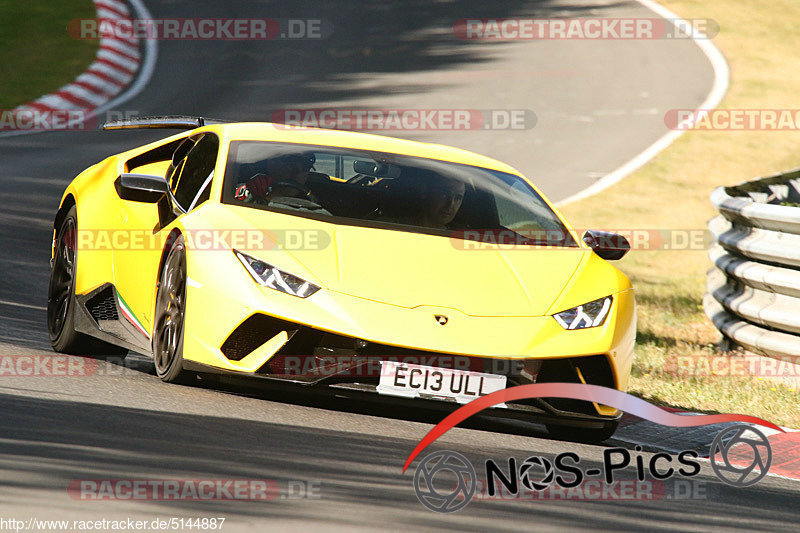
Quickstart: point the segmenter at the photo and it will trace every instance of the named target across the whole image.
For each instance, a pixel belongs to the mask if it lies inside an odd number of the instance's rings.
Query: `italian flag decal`
[[[141,323],[135,316],[118,291],[117,294],[119,307],[124,317],[139,331],[143,334],[150,340],[150,336]]]

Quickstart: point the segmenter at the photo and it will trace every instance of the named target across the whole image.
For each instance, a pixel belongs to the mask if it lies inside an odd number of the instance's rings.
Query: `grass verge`
[[[711,412],[744,413],[765,418],[780,425],[800,428],[800,391],[797,387],[757,377],[687,376],[673,368],[674,359],[683,356],[725,356],[715,344],[722,338],[701,310],[706,271],[711,265],[705,250],[689,251],[633,251],[617,265],[632,278],[639,307],[638,338],[630,392],[658,404]],[[708,198],[713,188],[800,166],[800,132],[792,131],[689,131],[647,165],[618,184],[593,197],[561,208],[575,227],[705,229],[707,221],[716,214]],[[795,0],[737,0],[660,0],[661,4],[684,18],[712,18],[720,24],[721,31],[713,40],[727,58],[732,73],[730,89],[720,107],[733,109],[800,108],[800,34],[795,30],[800,24],[800,4]]]
[[[56,2],[5,0],[0,0],[0,63],[3,67],[3,74],[0,80],[0,109],[7,110],[51,92],[72,81],[92,63],[98,47],[97,41],[77,40],[70,37],[67,32],[67,23],[72,19],[96,17],[95,7],[91,0],[60,0]]]

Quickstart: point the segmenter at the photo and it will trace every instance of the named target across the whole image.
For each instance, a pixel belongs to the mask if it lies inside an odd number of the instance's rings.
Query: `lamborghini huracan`
[[[277,380],[396,401],[459,405],[502,388],[541,382],[587,383],[625,390],[630,376],[635,332],[635,304],[631,282],[608,261],[621,258],[630,248],[624,237],[594,230],[579,236],[529,180],[506,164],[460,149],[369,134],[264,123],[230,123],[185,117],[155,117],[107,123],[104,129],[173,128],[181,133],[110,157],[86,169],[67,186],[55,216],[47,313],[50,341],[55,351],[100,357],[135,351],[153,357],[156,373],[165,382],[185,382],[199,375],[228,374],[261,378],[265,386]],[[589,441],[605,440],[616,429],[621,413],[614,408],[583,401],[551,398],[502,403],[491,412],[543,422],[554,436]]]

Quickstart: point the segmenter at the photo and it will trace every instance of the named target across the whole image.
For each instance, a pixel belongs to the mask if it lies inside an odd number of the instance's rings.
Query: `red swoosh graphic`
[[[757,417],[747,415],[729,414],[686,416],[666,411],[644,400],[618,390],[600,386],[571,383],[541,383],[517,386],[501,390],[476,399],[456,410],[445,418],[426,434],[409,456],[403,468],[403,473],[418,455],[429,445],[457,424],[485,409],[504,402],[524,399],[548,397],[555,398],[565,398],[589,401],[617,408],[625,412],[662,425],[677,427],[690,427],[728,422],[743,422],[756,424],[783,432],[781,428],[772,423]]]

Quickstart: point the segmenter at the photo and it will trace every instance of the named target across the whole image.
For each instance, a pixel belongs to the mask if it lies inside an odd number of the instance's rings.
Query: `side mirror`
[[[597,255],[606,260],[620,260],[631,248],[629,242],[624,236],[614,233],[595,230],[587,230],[583,236],[583,241],[590,246]]]
[[[140,202],[152,203],[156,203],[162,198],[169,193],[169,187],[166,181],[163,177],[141,174],[126,174],[120,175],[114,183],[118,195],[121,199]]]

